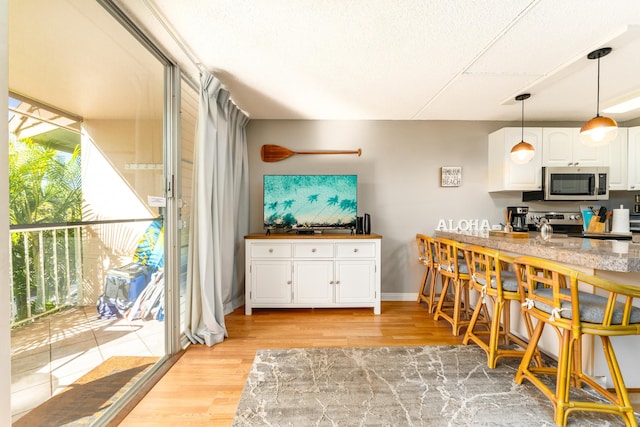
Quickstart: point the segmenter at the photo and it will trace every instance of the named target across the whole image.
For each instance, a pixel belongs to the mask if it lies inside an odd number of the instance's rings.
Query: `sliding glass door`
[[[12,350],[12,419],[16,425],[35,423],[43,417],[63,416],[59,423],[88,422],[106,414],[108,418],[122,406],[119,396],[130,397],[141,382],[180,348],[180,322],[186,272],[180,269],[186,261],[194,121],[194,90],[190,87],[181,90],[180,72],[139,34],[126,28],[128,21],[116,9],[107,10],[97,2],[80,0],[9,0],[9,87],[12,94],[10,102],[10,140],[14,147],[31,147],[34,153],[53,157],[51,164],[34,162],[30,174],[20,170],[10,184],[14,202],[9,211],[18,214],[24,206],[36,206],[42,215],[29,217],[11,214],[12,222]],[[45,189],[68,171],[73,199]],[[96,407],[86,407],[90,395],[106,385],[113,388],[113,396]],[[27,151],[13,150],[14,167],[25,164]],[[34,170],[37,164],[44,168],[39,176]],[[77,399],[77,390],[83,390],[83,399]],[[18,206],[21,199],[34,201]]]

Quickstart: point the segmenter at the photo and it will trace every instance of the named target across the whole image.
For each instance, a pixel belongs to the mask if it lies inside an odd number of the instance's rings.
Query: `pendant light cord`
[[[521,141],[524,141],[524,99],[520,102],[522,102],[522,107],[521,124]]]
[[[600,88],[600,57],[598,57],[597,60],[597,100],[596,117],[599,117],[599,108]]]

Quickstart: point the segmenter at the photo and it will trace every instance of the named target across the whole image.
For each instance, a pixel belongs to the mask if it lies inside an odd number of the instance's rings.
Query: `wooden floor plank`
[[[225,341],[210,348],[202,345],[188,347],[184,355],[152,389],[124,420],[119,426],[183,425],[196,426],[230,426],[257,349],[319,347],[354,347],[403,346],[461,344],[462,336],[452,337],[450,324],[442,321],[435,322],[432,315],[427,314],[426,305],[411,302],[383,302],[381,315],[375,316],[370,308],[358,309],[303,309],[279,310],[255,309],[252,316],[244,316],[243,307],[226,316],[225,321],[229,336]]]

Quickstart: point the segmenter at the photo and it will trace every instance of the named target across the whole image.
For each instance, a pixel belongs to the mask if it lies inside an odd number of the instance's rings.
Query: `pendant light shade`
[[[597,101],[596,116],[584,124],[580,131],[580,136],[582,143],[588,146],[600,146],[605,145],[612,141],[616,138],[618,130],[618,126],[615,120],[611,118],[599,115],[600,77],[600,58],[606,56],[611,52],[612,48],[606,47],[594,51],[588,54],[587,59],[597,59],[598,63],[597,72]]]
[[[532,160],[535,155],[535,149],[529,142],[521,141],[512,148],[510,154],[512,162],[519,164],[524,164],[528,163]]]
[[[522,107],[521,126],[522,134],[521,141],[517,144],[513,146],[510,153],[510,157],[512,162],[518,164],[525,164],[530,162],[534,158],[535,154],[535,150],[533,146],[529,143],[524,141],[524,100],[529,98],[530,94],[527,93],[516,96],[516,100],[522,102]]]

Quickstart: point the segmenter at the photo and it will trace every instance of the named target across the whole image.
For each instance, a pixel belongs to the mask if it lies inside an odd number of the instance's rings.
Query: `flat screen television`
[[[269,229],[336,229],[347,228],[352,229],[356,228],[357,201],[357,175],[264,175],[263,184],[264,218],[264,228]]]

